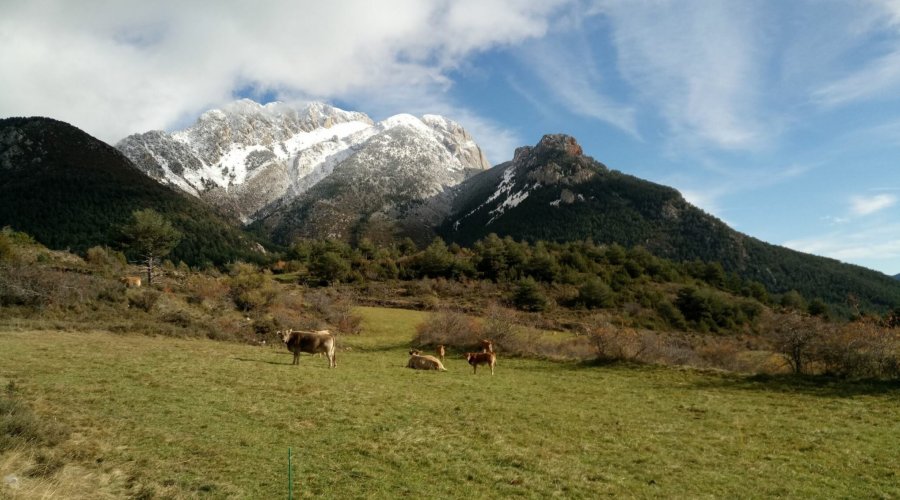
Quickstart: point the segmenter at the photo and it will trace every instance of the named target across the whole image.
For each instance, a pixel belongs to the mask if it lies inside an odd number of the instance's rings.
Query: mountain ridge
[[[464,245],[470,245],[491,233],[528,241],[567,241],[589,239],[599,243],[641,246],[659,256],[680,261],[698,260],[721,263],[724,270],[761,283],[771,290],[780,293],[795,289],[808,298],[820,297],[834,304],[846,304],[851,295],[863,295],[867,304],[881,310],[900,304],[900,286],[886,275],[858,266],[799,252],[767,243],[734,230],[720,220],[687,202],[677,190],[613,170],[583,153],[575,138],[562,134],[547,134],[536,145],[518,148],[512,160],[471,178],[461,184],[449,217],[437,231],[446,239]]]
[[[171,134],[155,131],[128,136],[116,145],[142,170],[152,177],[205,200],[223,212],[236,217],[246,224],[263,218],[293,200],[330,175],[336,167],[364,151],[372,141],[397,128],[412,130],[446,149],[443,167],[485,169],[490,166],[481,150],[465,129],[452,120],[436,115],[425,115],[419,119],[407,114],[395,115],[377,123],[363,113],[347,111],[319,102],[312,102],[301,108],[278,102],[264,105],[245,99],[203,113],[193,126]],[[415,149],[416,144],[406,146]]]

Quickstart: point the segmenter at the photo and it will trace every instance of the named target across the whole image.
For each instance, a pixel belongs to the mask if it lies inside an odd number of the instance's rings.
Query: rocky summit
[[[404,158],[415,158],[434,171],[423,173],[430,185],[421,191],[423,198],[456,185],[465,178],[468,172],[487,169],[489,165],[482,151],[467,132],[457,123],[437,115],[426,115],[420,118],[409,115],[397,115],[377,123],[363,113],[346,111],[318,102],[297,106],[281,103],[261,104],[245,99],[205,113],[189,128],[173,133],[154,131],[131,135],[116,146],[143,171],[153,178],[207,201],[221,211],[246,223],[260,219],[289,204],[336,171],[347,171],[346,165],[362,165],[371,172],[392,168]],[[372,154],[372,150],[391,151],[390,155]],[[416,140],[401,140],[413,135]]]

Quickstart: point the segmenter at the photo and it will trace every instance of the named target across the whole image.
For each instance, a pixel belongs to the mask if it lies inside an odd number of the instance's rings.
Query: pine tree
[[[132,214],[132,221],[122,229],[128,245],[146,266],[148,285],[152,284],[152,279],[154,271],[154,267],[161,258],[169,254],[179,242],[182,235],[172,225],[169,221],[153,209],[136,210]]]

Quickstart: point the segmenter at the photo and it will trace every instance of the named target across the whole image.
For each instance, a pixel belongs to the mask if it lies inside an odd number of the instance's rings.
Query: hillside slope
[[[700,260],[721,263],[725,269],[762,283],[773,292],[784,292],[795,289],[810,298],[819,297],[833,304],[847,306],[848,296],[853,295],[865,305],[882,311],[900,304],[900,283],[883,274],[867,269],[769,244],[735,231],[719,220],[688,203],[675,189],[650,182],[610,169],[583,153],[574,138],[563,135],[547,135],[534,147],[517,148],[513,160],[471,178],[459,186],[450,218],[440,227],[440,233],[449,240],[467,245],[491,233],[526,240],[571,241],[589,238],[598,243],[616,243],[628,247],[640,245],[657,255],[679,261]]]
[[[28,233],[50,248],[80,251],[95,245],[117,245],[122,224],[127,223],[133,210],[152,208],[166,216],[184,236],[172,253],[172,258],[196,265],[207,263],[222,264],[240,258],[251,258],[256,252],[257,244],[201,202],[162,185],[142,173],[118,150],[66,123],[48,118],[33,117],[0,119],[0,226],[9,226]]]

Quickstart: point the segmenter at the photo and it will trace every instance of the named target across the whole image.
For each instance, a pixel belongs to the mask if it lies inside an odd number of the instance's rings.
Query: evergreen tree
[[[181,239],[181,233],[176,230],[169,221],[153,209],[145,209],[132,212],[132,221],[122,229],[127,242],[126,246],[134,251],[136,255],[146,267],[148,285],[152,284],[154,268],[161,258],[169,254]]]

